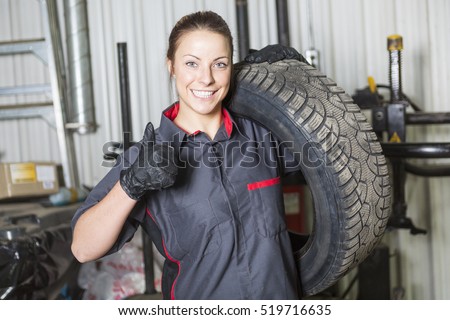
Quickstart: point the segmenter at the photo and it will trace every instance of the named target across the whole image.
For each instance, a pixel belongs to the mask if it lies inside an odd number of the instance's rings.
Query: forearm
[[[72,246],[72,251],[75,257],[81,262],[85,262],[97,259],[103,256],[113,245],[116,241],[128,216],[137,202],[129,197],[123,190],[118,181],[107,195],[98,203],[86,211],[78,220],[74,228]]]

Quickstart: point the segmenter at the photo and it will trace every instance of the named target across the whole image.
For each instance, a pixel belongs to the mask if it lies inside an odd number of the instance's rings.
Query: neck
[[[181,107],[174,121],[175,124],[187,132],[191,134],[197,131],[201,131],[208,135],[210,139],[214,138],[222,123],[222,109],[220,108],[211,113],[203,115],[194,112],[188,108]]]

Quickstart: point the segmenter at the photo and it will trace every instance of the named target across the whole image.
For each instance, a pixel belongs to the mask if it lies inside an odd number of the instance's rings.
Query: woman
[[[86,201],[78,210],[73,220],[73,253],[80,262],[94,260],[120,249],[123,244],[131,239],[138,226],[142,226],[166,260],[163,271],[162,290],[165,299],[298,299],[298,284],[296,268],[284,219],[284,209],[279,176],[287,172],[286,167],[292,168],[292,156],[280,148],[267,130],[248,120],[231,116],[223,102],[229,92],[232,75],[232,37],[226,22],[218,15],[210,11],[193,13],[180,19],[171,32],[167,57],[168,71],[176,83],[179,100],[163,112],[160,127],[155,134],[152,124],[148,124],[141,142],[125,152],[116,165],[94,189]],[[272,49],[256,58],[266,60],[274,53]],[[289,56],[293,51],[280,55],[277,59]]]

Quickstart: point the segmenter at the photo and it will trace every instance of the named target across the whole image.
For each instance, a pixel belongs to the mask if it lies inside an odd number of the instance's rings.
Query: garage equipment
[[[0,204],[0,299],[53,299],[57,298],[62,288],[69,283],[76,283],[76,277],[80,265],[73,256],[70,249],[72,233],[70,226],[70,222],[78,206],[77,204],[61,207],[45,207],[42,203],[31,202],[29,203],[10,203]]]
[[[372,84],[365,88],[357,91],[353,98],[356,103],[363,109],[370,109],[372,113],[372,127],[382,142],[383,134],[387,134],[387,141],[381,143],[384,155],[389,158],[392,165],[393,187],[393,210],[388,226],[395,228],[409,229],[411,234],[425,234],[426,230],[416,227],[410,218],[406,216],[407,206],[405,199],[405,193],[406,173],[427,177],[435,177],[450,176],[450,165],[428,165],[420,167],[406,160],[412,158],[430,159],[435,158],[450,158],[450,143],[446,142],[436,143],[408,143],[406,135],[406,125],[427,125],[450,124],[450,112],[440,112],[432,113],[423,111],[403,93],[401,81],[401,53],[403,49],[403,38],[399,35],[392,35],[387,38],[387,46],[389,53],[389,85],[375,85],[371,79]],[[390,90],[390,99],[387,103],[378,92],[379,88]],[[410,108],[414,112],[407,112]]]
[[[9,202],[0,205],[0,299],[50,299],[57,298],[62,288],[72,281],[76,284],[76,277],[79,265],[71,253],[70,247],[72,232],[69,224],[79,204],[55,207],[51,207],[40,202],[27,202],[17,203]],[[38,0],[45,38],[0,42],[0,55],[32,54],[48,68],[50,83],[0,88],[0,95],[42,95],[42,100],[30,103],[0,106],[0,120],[42,118],[55,130],[57,135],[65,186],[70,188],[79,186],[72,128],[81,133],[92,131],[95,127],[95,118],[87,116],[86,109],[93,114],[93,104],[88,108],[68,108],[79,103],[70,103],[66,79],[66,74],[56,0]],[[89,43],[87,35],[86,0],[65,0],[68,37],[68,55],[70,62],[69,69],[78,76],[70,80],[74,101],[92,102],[92,83],[86,80],[86,75],[90,76],[90,65],[86,62],[89,58]]]

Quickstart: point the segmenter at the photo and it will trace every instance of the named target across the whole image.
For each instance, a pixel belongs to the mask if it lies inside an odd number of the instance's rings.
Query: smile
[[[195,96],[199,98],[206,99],[212,96],[216,91],[205,91],[195,90],[191,90],[194,95]]]

